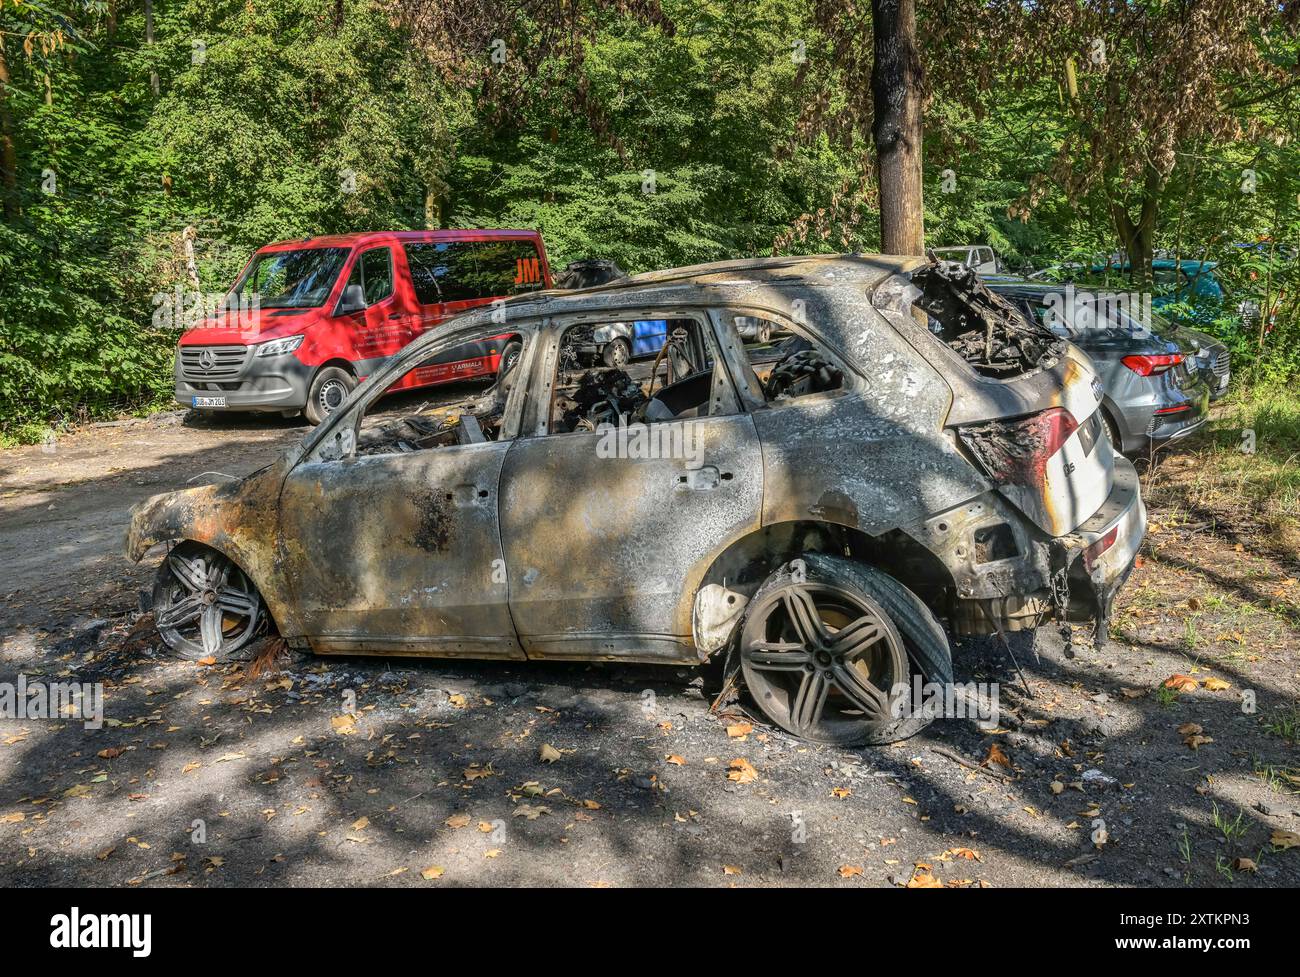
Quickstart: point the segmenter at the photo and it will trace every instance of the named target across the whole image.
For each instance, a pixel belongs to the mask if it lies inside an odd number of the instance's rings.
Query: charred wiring
[[[1051,365],[1051,360],[1061,354],[1061,341],[1040,325],[1027,321],[1004,299],[992,293],[980,283],[974,270],[958,263],[935,261],[931,265],[915,270],[910,280],[922,293],[914,305],[926,312],[937,335],[981,374],[1001,378],[1019,375],[1034,369]]]

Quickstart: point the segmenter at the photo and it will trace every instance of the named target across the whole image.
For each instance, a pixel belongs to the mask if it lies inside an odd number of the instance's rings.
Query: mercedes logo
[[[211,370],[214,366],[216,361],[214,355],[211,350],[205,349],[198,355],[198,364],[202,370],[206,372]]]

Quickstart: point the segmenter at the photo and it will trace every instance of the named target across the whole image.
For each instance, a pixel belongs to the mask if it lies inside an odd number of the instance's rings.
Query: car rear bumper
[[[1193,391],[1185,391],[1186,395],[1175,400],[1165,399],[1144,403],[1123,403],[1119,405],[1125,427],[1125,451],[1141,451],[1189,436],[1202,427],[1208,418],[1210,395],[1206,386],[1198,383]]]
[[[1131,570],[1145,534],[1147,521],[1146,508],[1141,498],[1139,479],[1133,464],[1121,456],[1116,456],[1112,489],[1104,504],[1094,515],[1070,535],[1078,539],[1069,547],[1079,555],[1076,567],[1081,566],[1088,582],[1099,592],[1106,592],[1111,599]]]

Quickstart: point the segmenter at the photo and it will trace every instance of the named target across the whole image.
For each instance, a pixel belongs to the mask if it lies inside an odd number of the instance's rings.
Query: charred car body
[[[410,372],[459,344],[502,330],[489,310],[473,311],[407,347],[358,389],[338,412],[272,465],[239,481],[157,496],[134,511],[126,551],[137,562],[155,545],[172,543],[155,587],[155,613],[166,643],[184,656],[231,656],[269,619],[292,646],[323,654],[378,653],[412,656],[693,663],[729,654],[765,715],[794,734],[834,743],[882,742],[908,735],[926,723],[897,704],[912,679],[950,683],[953,668],[946,634],[1023,630],[1053,621],[1096,621],[1098,640],[1146,528],[1134,467],[1112,450],[1097,410],[1100,390],[1083,356],[982,288],[971,271],[918,259],[854,255],[731,262],[648,274],[579,292],[545,292],[506,303],[511,330],[523,338],[519,366],[474,402],[380,422],[366,410]],[[607,322],[665,319],[670,334],[644,382],[619,369],[584,369],[566,354],[572,336]],[[748,348],[737,331],[737,318],[760,319],[793,336],[775,348]]]

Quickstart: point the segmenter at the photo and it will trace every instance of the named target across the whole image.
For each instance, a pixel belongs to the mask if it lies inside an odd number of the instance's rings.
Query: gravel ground
[[[81,430],[47,452],[38,447],[0,453],[0,683],[70,680],[103,682],[106,724],[96,731],[69,720],[0,720],[0,884],[8,886],[467,885],[1296,886],[1300,877],[1300,710],[1300,570],[1254,543],[1248,528],[1212,525],[1190,533],[1162,526],[1158,507],[1145,553],[1122,597],[1114,635],[1103,650],[1066,646],[1055,628],[1012,640],[1025,683],[995,640],[965,641],[955,649],[958,680],[1001,683],[1002,723],[995,731],[950,719],[892,747],[850,751],[806,745],[747,716],[744,699],[714,714],[717,670],[601,665],[471,663],[268,655],[257,663],[206,666],[167,660],[137,600],[157,561],[135,568],[120,555],[128,508],[150,494],[261,465],[305,430],[292,422],[243,419],[201,424],[179,413]],[[1152,477],[1175,478],[1176,453]]]

